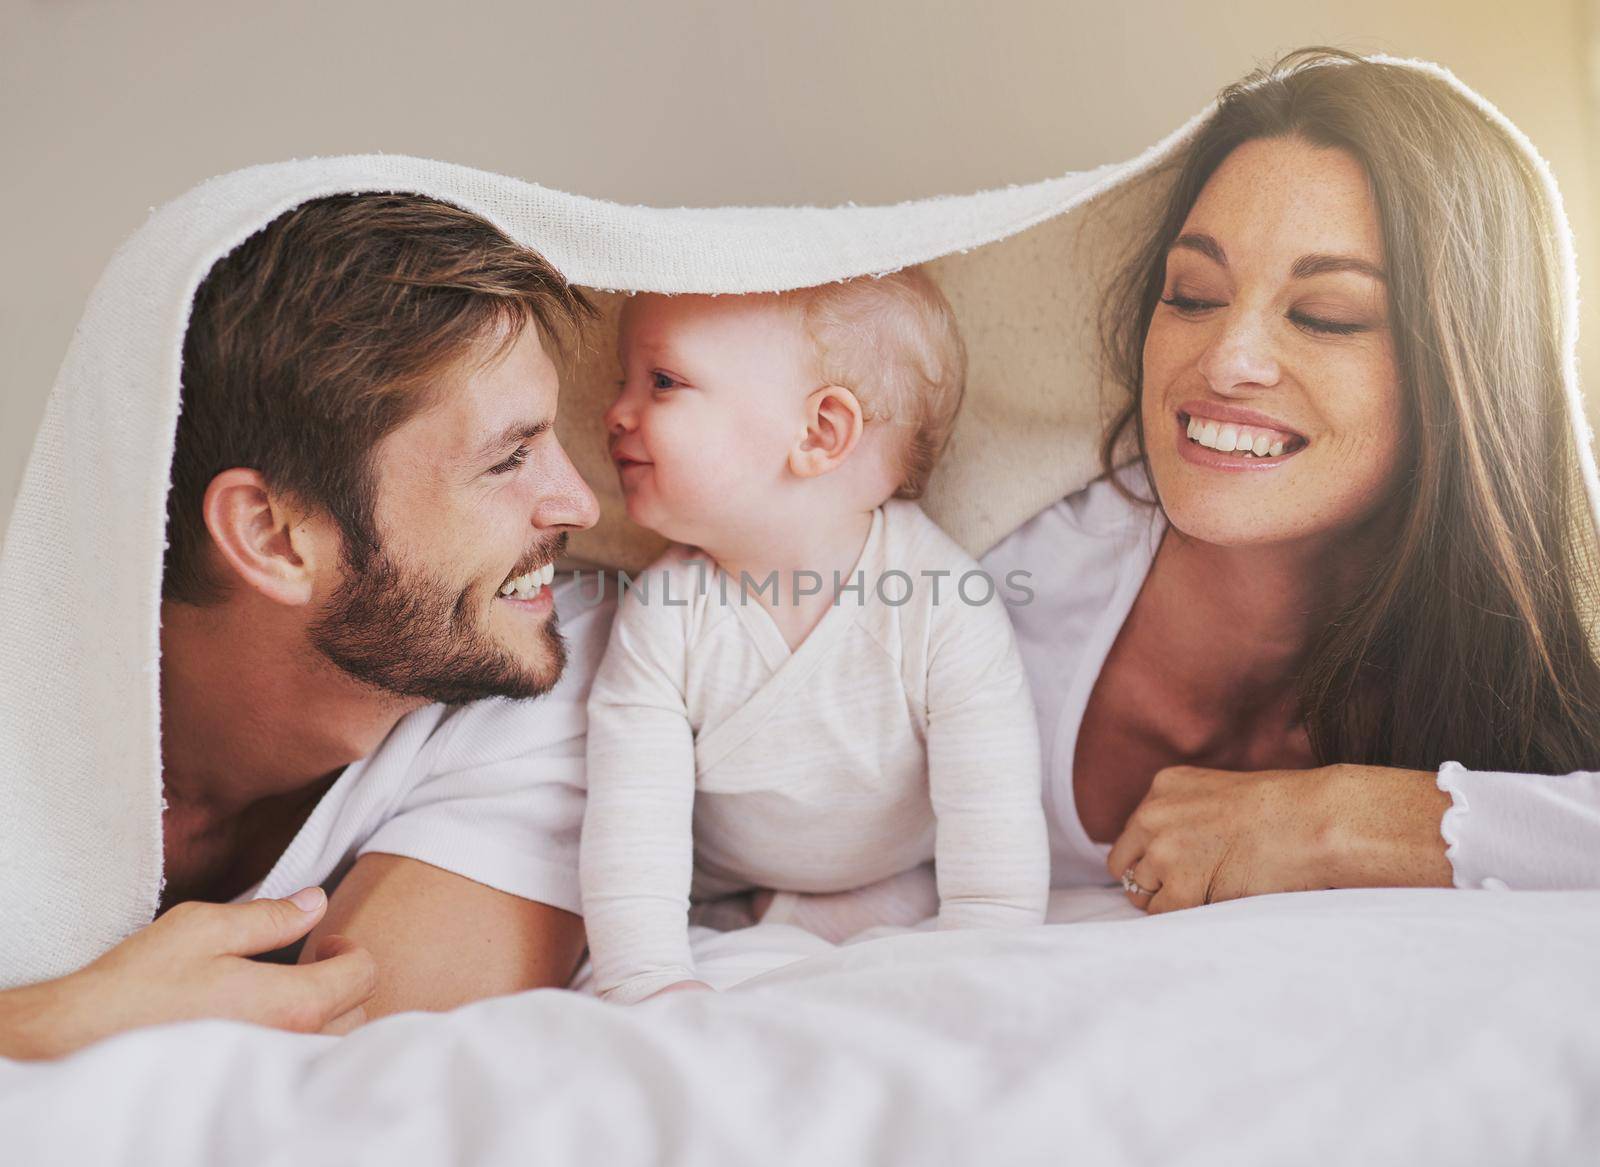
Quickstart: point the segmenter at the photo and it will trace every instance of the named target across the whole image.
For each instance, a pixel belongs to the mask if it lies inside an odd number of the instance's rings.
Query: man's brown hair
[[[377,546],[372,449],[385,435],[434,402],[435,377],[491,335],[510,345],[531,320],[554,344],[595,310],[548,262],[477,215],[427,197],[368,193],[318,198],[280,216],[215,264],[197,291],[183,349],[181,404],[169,492],[163,595],[169,601],[202,604],[218,600],[221,588],[208,567],[209,536],[201,511],[205,491],[214,476],[234,466],[256,469],[270,486],[335,519],[343,535],[346,561],[359,572]]]

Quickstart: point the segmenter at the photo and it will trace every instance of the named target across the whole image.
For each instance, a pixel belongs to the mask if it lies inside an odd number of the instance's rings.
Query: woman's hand
[[[1341,764],[1312,769],[1235,772],[1191,766],[1168,767],[1159,772],[1107,857],[1107,870],[1119,880],[1129,870],[1138,889],[1127,893],[1135,906],[1160,912],[1256,894],[1335,887],[1451,886],[1452,874],[1438,826],[1451,798],[1436,788],[1434,772]]]
[[[284,947],[303,937],[324,915],[328,900],[314,887],[285,900],[258,900],[241,904],[181,903],[77,973],[49,982],[0,993],[0,1056],[23,1059],[61,1056],[107,1036],[146,1025],[205,1018],[234,1019],[300,1032],[342,1033],[362,1023],[362,1006],[376,986],[376,968],[369,954],[339,936],[323,939],[314,963],[296,966],[254,962],[247,957]]]

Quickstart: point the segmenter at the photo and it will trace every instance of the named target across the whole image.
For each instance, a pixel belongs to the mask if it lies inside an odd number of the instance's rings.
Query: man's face
[[[455,704],[494,696],[528,698],[550,690],[566,661],[548,586],[538,586],[540,571],[561,555],[569,531],[591,527],[599,517],[596,500],[567,457],[554,432],[558,386],[557,373],[530,323],[500,357],[492,357],[501,337],[492,335],[442,377],[437,403],[392,431],[374,449],[377,548],[359,574],[342,564],[310,633],[316,648],[346,672],[386,692]]]

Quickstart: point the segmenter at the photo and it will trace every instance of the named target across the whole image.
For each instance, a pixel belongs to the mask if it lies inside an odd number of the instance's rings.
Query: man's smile
[[[508,580],[499,589],[499,597],[526,601],[534,598],[552,581],[555,564],[551,561]]]

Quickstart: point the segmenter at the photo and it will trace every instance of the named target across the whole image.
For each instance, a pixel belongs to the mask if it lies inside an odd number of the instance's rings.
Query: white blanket
[[[1600,1128],[1600,893],[1472,893],[1443,890],[1282,894],[1139,920],[1116,892],[1057,893],[1052,918],[1088,921],[1015,933],[922,933],[833,949],[782,925],[700,937],[698,965],[723,983],[808,953],[821,953],[728,991],[621,1009],[578,994],[543,990],[439,1015],[402,1015],[340,1039],[292,1036],[233,1023],[194,1023],[125,1035],[53,1065],[0,1065],[0,1122],[6,1162],[207,1167],[225,1163],[722,1164],[1168,1164],[1453,1164],[1594,1164]]]

